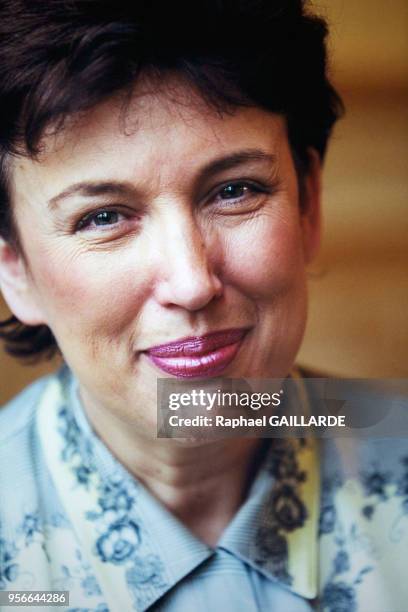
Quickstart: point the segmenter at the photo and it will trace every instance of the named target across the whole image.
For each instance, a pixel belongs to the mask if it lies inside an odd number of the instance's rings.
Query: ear
[[[29,274],[23,256],[17,252],[17,250],[1,237],[0,240],[0,286],[3,296],[11,311],[22,323],[29,325],[40,325],[45,323],[42,313],[37,301],[35,288],[32,279]]]
[[[305,261],[308,265],[316,256],[320,247],[321,229],[321,181],[322,165],[320,157],[318,153],[314,148],[308,149],[309,161],[308,171],[303,180],[303,192],[301,195],[301,220],[303,240],[303,246]]]

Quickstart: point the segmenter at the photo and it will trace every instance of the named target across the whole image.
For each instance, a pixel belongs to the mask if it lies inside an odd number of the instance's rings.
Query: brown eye
[[[238,181],[225,184],[218,189],[215,195],[214,200],[215,203],[222,207],[235,208],[249,205],[254,203],[259,200],[259,195],[270,193],[270,189],[267,187],[247,181]]]
[[[230,184],[226,186],[221,190],[219,194],[222,199],[239,199],[246,195],[249,190],[249,186],[242,184],[238,183],[236,184]]]

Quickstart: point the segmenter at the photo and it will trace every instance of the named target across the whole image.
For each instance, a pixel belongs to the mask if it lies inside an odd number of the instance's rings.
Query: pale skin
[[[284,378],[292,368],[304,331],[306,316],[306,267],[317,251],[319,241],[320,167],[318,155],[312,151],[300,210],[298,182],[283,118],[252,107],[219,116],[182,83],[171,81],[171,95],[162,84],[160,92],[140,90],[128,109],[124,127],[120,97],[109,100],[67,126],[61,135],[45,138],[43,152],[37,160],[19,158],[12,163],[12,195],[14,212],[24,256],[2,240],[0,251],[0,280],[3,294],[13,313],[28,325],[47,324],[52,330],[64,357],[78,379],[81,398],[90,423],[112,452],[160,501],[206,543],[214,545],[244,499],[259,458],[259,439],[233,439],[209,442],[156,439],[156,377],[165,377],[146,357],[144,351],[150,347],[184,337],[243,326],[250,328],[237,355],[222,376]]]

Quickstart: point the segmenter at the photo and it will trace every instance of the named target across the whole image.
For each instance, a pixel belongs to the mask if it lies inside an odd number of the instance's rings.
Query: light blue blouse
[[[69,611],[124,612],[119,602],[115,604],[115,581],[120,572],[132,603],[128,610],[179,612],[253,612],[257,611],[298,612],[317,609],[326,612],[408,612],[408,582],[405,575],[408,559],[408,445],[406,440],[325,440],[311,444],[298,440],[271,439],[267,455],[247,498],[213,549],[203,543],[178,521],[143,486],[120,465],[90,427],[76,394],[76,382],[66,367],[57,375],[38,381],[0,411],[0,590],[53,589],[70,591]],[[49,410],[55,412],[55,433],[61,445],[60,463],[68,465],[74,486],[67,498],[56,481],[47,442],[38,413],[50,384],[61,392]],[[95,490],[94,505],[81,514],[81,524],[77,524],[67,499],[90,495]],[[85,546],[85,539],[92,539],[92,547]]]

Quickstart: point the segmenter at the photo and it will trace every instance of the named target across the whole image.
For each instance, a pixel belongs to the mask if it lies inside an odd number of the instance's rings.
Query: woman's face
[[[57,138],[49,136],[40,160],[18,159],[13,168],[13,201],[16,219],[27,264],[14,265],[17,289],[4,289],[15,315],[31,324],[46,323],[51,329],[66,360],[79,379],[84,401],[95,404],[154,436],[156,417],[156,378],[170,376],[283,377],[292,367],[304,330],[306,315],[305,263],[310,260],[317,244],[318,214],[317,163],[305,183],[304,214],[300,213],[298,183],[283,118],[258,109],[241,109],[221,116],[193,98],[191,91],[179,85],[170,92],[146,93],[133,99],[125,114],[120,99],[111,99],[69,125]],[[198,337],[193,346],[196,356],[189,355],[183,339]],[[170,347],[149,351],[168,342]],[[220,331],[226,334],[206,336]]]

